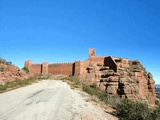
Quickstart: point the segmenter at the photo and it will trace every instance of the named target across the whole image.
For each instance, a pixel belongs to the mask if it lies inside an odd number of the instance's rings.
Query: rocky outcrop
[[[115,58],[111,57],[113,61],[113,63],[116,63],[117,67],[117,71],[114,69],[108,66],[106,66],[106,63],[102,64],[97,63],[91,64],[87,67],[88,73],[82,77],[86,79],[84,79],[84,82],[86,82],[89,84],[96,84],[97,87],[99,87],[107,92],[113,96],[117,96],[118,95],[122,98],[127,98],[134,101],[146,103],[151,104],[155,104],[156,97],[155,92],[155,88],[154,83],[155,83],[151,74],[152,73],[148,73],[139,61],[130,61],[126,59],[120,58]],[[110,58],[110,64],[112,63]]]
[[[5,83],[9,81],[13,81],[18,79],[21,80],[29,78],[29,76],[30,75],[26,74],[26,72],[13,65],[12,64],[11,62],[7,62],[3,59],[0,58],[0,85],[4,85]]]

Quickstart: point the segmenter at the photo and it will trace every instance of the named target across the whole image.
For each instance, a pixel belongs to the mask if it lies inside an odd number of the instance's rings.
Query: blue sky
[[[97,52],[97,55],[108,55],[127,58],[131,60],[139,60],[149,72],[153,74],[156,84],[160,84],[160,53],[160,48],[160,0],[0,0],[0,56],[8,61],[12,61],[13,64],[22,68],[24,64],[24,61],[29,59],[36,63],[47,62],[51,63],[60,62],[71,62],[77,60],[85,60],[88,56],[88,48],[96,48]]]

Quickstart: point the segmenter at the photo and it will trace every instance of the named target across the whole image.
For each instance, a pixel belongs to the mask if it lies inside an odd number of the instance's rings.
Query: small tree
[[[28,67],[24,67],[22,68],[28,75],[29,71]]]

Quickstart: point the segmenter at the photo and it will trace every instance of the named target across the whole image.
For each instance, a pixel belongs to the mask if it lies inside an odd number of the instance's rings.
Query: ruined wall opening
[[[110,57],[105,57],[104,60],[104,66],[107,66],[111,69],[115,71],[113,72],[117,72],[117,66],[115,62],[112,58],[113,57],[108,56]]]

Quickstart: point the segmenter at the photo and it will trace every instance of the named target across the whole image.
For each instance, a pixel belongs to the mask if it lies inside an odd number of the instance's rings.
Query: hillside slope
[[[0,59],[0,85],[4,85],[6,82],[11,81],[18,80],[16,79],[22,80],[30,77],[28,76],[30,75],[26,74],[26,72],[16,66],[12,65],[12,64],[11,62],[7,62],[7,61],[1,58]]]

